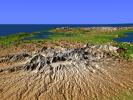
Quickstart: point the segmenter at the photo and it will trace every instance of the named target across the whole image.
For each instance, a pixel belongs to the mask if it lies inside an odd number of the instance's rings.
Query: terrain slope
[[[126,90],[133,90],[133,62],[125,60],[120,58],[119,54],[120,48],[109,45],[90,45],[88,44],[82,47],[73,48],[55,47],[52,48],[44,47],[40,49],[26,51],[12,50],[7,53],[3,50],[3,54],[1,51],[0,62],[0,100],[108,100],[112,100],[111,97],[115,97],[115,100],[121,100],[118,94]]]

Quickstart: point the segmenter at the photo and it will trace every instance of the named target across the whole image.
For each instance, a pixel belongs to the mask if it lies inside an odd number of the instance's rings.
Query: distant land
[[[31,32],[38,31],[42,31],[54,28],[61,27],[129,27],[133,26],[133,24],[0,24],[0,36],[5,36],[11,34],[23,32]]]

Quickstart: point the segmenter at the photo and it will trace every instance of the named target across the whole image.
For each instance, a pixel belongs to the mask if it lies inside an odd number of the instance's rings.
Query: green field
[[[11,44],[22,41],[22,39],[26,38],[27,37],[31,37],[35,35],[36,34],[38,33],[34,32],[32,33],[28,34],[30,33],[21,33],[13,34],[6,36],[0,36],[0,44],[3,45],[7,45]]]
[[[56,30],[57,29],[49,31],[54,33],[53,34],[50,38],[53,40],[65,40],[74,41],[72,42],[76,41],[86,43],[90,42],[88,43],[101,44],[101,43],[104,44],[110,43],[114,42],[113,39],[116,38],[124,36],[124,33],[128,32],[133,31],[133,30],[126,30],[122,29],[124,30],[112,31],[113,32],[107,31],[103,31],[99,29],[100,30],[94,30],[96,29],[90,30],[84,30],[79,28],[75,28],[71,30],[62,30],[64,29]]]

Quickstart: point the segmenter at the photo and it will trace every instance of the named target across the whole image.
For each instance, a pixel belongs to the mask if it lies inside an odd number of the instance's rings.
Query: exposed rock
[[[84,65],[86,66],[87,64],[86,62],[92,61],[90,62],[95,62],[106,59],[109,56],[111,56],[110,53],[117,53],[117,49],[119,48],[115,47],[106,45],[101,46],[99,45],[90,45],[88,44],[83,47],[84,48],[68,49],[67,48],[61,49],[47,48],[45,47],[40,50],[37,54],[33,55],[33,56],[27,63],[24,67],[25,70],[30,71],[36,70],[38,71],[42,69],[47,66],[47,67],[51,67],[54,69],[56,69],[57,68],[53,68],[54,67],[53,66],[61,68],[59,66],[66,66],[64,67],[75,65],[77,66]],[[93,63],[88,63],[91,65],[89,66],[94,66],[90,64],[92,64]],[[80,61],[80,65],[79,63]],[[56,64],[57,66],[55,66]]]
[[[9,61],[13,62],[18,61],[25,60],[31,57],[29,54],[23,53],[21,54],[17,54],[9,55],[2,57],[0,57],[0,63],[3,62]]]
[[[59,47],[49,48],[43,47],[45,48],[34,50],[36,51],[29,52],[29,56],[14,56],[14,59],[19,58],[19,59],[23,58],[26,60],[22,61],[23,60],[13,62],[11,61],[12,57],[7,61],[10,61],[5,63],[1,63],[0,70],[0,98],[3,100],[91,100],[95,99],[100,100],[111,100],[109,96],[114,96],[114,93],[118,98],[117,94],[122,93],[120,92],[129,89],[127,88],[133,89],[132,85],[133,85],[133,71],[133,63],[128,61],[122,61],[117,56],[111,55],[114,54],[118,55],[117,51],[119,51],[116,47],[105,45],[94,45],[88,44],[80,48],[63,48]],[[12,64],[5,64],[10,62]]]

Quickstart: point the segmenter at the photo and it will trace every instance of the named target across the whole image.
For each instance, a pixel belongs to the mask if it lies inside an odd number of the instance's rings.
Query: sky
[[[133,0],[0,0],[0,24],[109,24],[128,23],[133,23]]]

